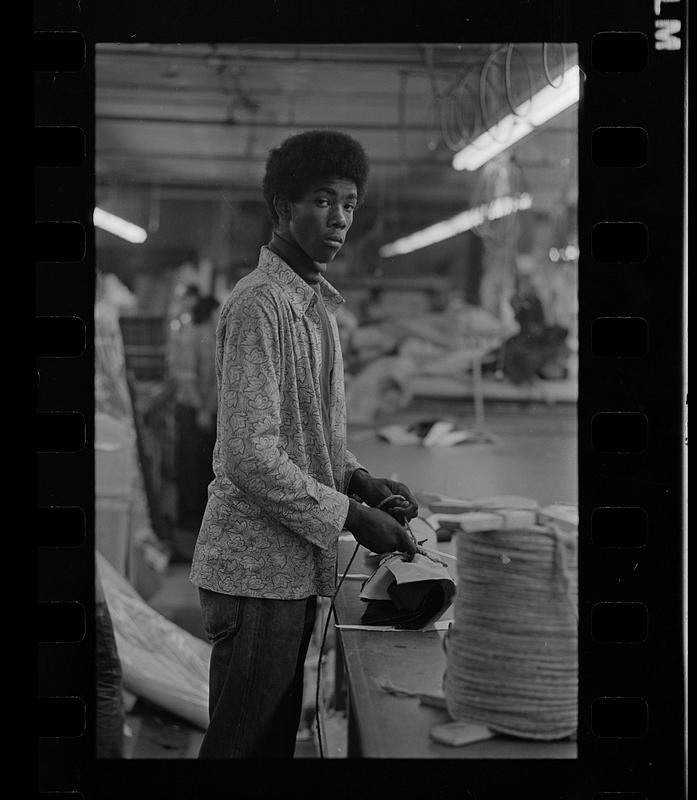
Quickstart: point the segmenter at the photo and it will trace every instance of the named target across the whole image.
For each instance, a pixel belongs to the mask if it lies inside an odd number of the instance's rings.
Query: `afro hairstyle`
[[[351,181],[356,184],[359,204],[364,198],[369,168],[366,154],[361,144],[344,132],[323,130],[310,130],[288,138],[270,151],[261,188],[275,227],[279,221],[274,205],[274,196],[281,196],[292,202],[298,201],[316,180],[324,178],[338,178]]]

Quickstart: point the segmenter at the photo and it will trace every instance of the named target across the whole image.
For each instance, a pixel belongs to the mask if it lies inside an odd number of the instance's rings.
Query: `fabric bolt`
[[[210,667],[210,723],[201,745],[199,758],[292,758],[302,709],[304,663],[315,622],[317,601],[315,596],[299,600],[277,600],[232,596],[199,589],[204,626],[212,648]]]
[[[288,264],[267,247],[262,247],[257,268],[238,282],[221,309],[216,335],[216,372],[218,384],[217,438],[213,458],[214,478],[209,487],[208,501],[196,545],[189,579],[199,587],[224,594],[274,599],[302,599],[314,594],[330,597],[336,585],[337,540],[346,520],[349,503],[347,491],[352,474],[361,465],[347,449],[343,365],[335,313],[344,300],[324,277],[319,286],[331,328],[334,364],[329,387],[329,431],[324,430],[321,396],[322,334],[316,293]]]

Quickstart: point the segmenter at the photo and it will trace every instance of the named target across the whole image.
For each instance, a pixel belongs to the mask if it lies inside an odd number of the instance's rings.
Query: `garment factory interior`
[[[361,142],[371,163],[367,194],[341,252],[329,266],[327,278],[346,300],[337,319],[344,362],[348,447],[372,474],[399,479],[417,494],[420,518],[459,589],[440,620],[457,622],[462,553],[469,529],[452,518],[462,512],[523,519],[537,532],[544,519],[574,537],[577,500],[577,165],[578,71],[574,44],[535,43],[506,44],[99,44],[96,48],[96,244],[95,369],[96,551],[123,671],[124,759],[195,758],[206,727],[208,642],[202,627],[197,592],[188,575],[208,484],[215,427],[198,428],[177,380],[190,366],[190,330],[207,326],[207,378],[215,397],[214,336],[217,312],[236,283],[256,267],[260,248],[270,240],[271,224],[261,190],[267,154],[287,137],[309,129],[343,130]],[[295,758],[397,757],[428,758],[575,758],[575,734],[536,735],[532,708],[529,736],[475,715],[464,743],[430,734],[457,721],[443,697],[444,627],[394,632],[330,629],[325,642],[318,624],[306,659],[302,722],[297,735]],[[347,579],[337,617],[359,623],[361,583]],[[575,701],[575,684],[561,682],[542,697]],[[348,571],[368,577],[377,565],[364,553]],[[393,666],[396,646],[409,666]],[[319,672],[321,710],[314,703]],[[319,622],[331,611],[323,602]]]

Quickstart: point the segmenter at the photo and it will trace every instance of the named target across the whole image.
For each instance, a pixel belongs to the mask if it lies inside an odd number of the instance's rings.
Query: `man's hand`
[[[353,499],[349,499],[349,510],[345,526],[354,536],[361,545],[374,552],[379,554],[397,551],[408,553],[417,553],[417,547],[409,532],[393,517],[384,511],[364,506]]]
[[[385,478],[375,478],[366,471],[358,468],[353,475],[349,487],[349,493],[357,495],[368,505],[374,508],[391,495],[400,495],[406,499],[409,505],[405,509],[405,515],[408,520],[414,518],[418,511],[418,503],[407,486],[400,482]]]

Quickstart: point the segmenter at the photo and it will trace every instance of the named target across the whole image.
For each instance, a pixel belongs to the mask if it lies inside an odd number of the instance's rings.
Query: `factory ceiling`
[[[336,128],[352,134],[363,144],[371,160],[371,202],[374,208],[399,208],[404,231],[460,211],[472,203],[482,171],[457,171],[451,166],[454,152],[549,82],[555,83],[575,57],[574,46],[530,44],[369,44],[347,45],[262,44],[108,44],[96,45],[96,186],[133,185],[156,186],[163,196],[209,197],[224,189],[227,196],[252,201],[261,201],[260,185],[267,151],[291,134],[311,128]],[[553,208],[567,185],[576,181],[577,106],[571,107],[535,130],[512,150],[525,186],[538,208]]]

